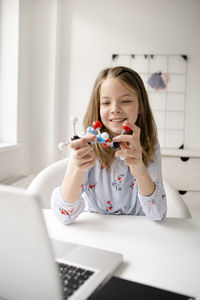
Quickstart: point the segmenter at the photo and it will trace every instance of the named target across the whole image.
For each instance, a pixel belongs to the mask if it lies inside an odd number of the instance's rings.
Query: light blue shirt
[[[155,184],[155,189],[152,195],[148,196],[143,196],[139,194],[136,180],[130,171],[129,167],[119,158],[115,158],[109,171],[102,167],[98,159],[93,167],[87,170],[84,176],[79,198],[73,203],[68,203],[61,197],[60,187],[55,188],[52,194],[51,203],[52,209],[61,222],[65,224],[69,224],[75,221],[79,214],[85,210],[93,213],[110,214],[144,215],[148,218],[156,221],[161,220],[166,216],[167,208],[166,197],[162,180],[160,148],[157,144],[155,160],[150,162],[146,168]]]

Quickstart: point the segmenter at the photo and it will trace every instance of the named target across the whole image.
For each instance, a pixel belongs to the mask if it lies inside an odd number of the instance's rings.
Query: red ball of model
[[[131,129],[125,124],[123,124],[122,126],[122,130],[123,129],[126,131],[130,131]]]
[[[92,123],[92,127],[95,129],[99,128],[100,130],[102,126],[102,125],[100,121],[95,121]]]

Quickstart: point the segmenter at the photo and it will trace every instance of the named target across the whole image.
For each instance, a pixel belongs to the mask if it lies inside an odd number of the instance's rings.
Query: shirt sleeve
[[[138,194],[138,196],[141,206],[143,213],[150,219],[156,221],[162,220],[166,215],[167,211],[167,201],[162,179],[161,160],[160,148],[159,144],[157,144],[155,153],[155,157],[154,161],[150,162],[148,166],[147,165],[147,169],[155,185],[155,189],[152,195],[148,196],[145,196]]]
[[[61,223],[65,224],[65,225],[73,223],[79,215],[84,210],[85,204],[84,200],[81,195],[81,193],[79,197],[75,202],[71,203],[67,203],[62,197],[61,193],[61,189],[60,187],[56,187],[53,191],[52,193],[51,200],[51,208]]]

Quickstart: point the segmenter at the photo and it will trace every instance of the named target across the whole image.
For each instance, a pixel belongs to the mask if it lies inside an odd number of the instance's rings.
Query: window
[[[0,146],[4,146],[6,144],[17,144],[17,111],[18,79],[18,53],[19,19],[19,0],[0,0]]]

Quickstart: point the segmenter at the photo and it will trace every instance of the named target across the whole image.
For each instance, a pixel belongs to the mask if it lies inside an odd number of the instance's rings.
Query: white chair
[[[33,194],[40,197],[41,202],[41,207],[45,209],[50,208],[50,204],[51,194],[54,188],[61,185],[63,179],[65,174],[69,158],[68,158],[61,160],[54,163],[50,165],[44,169],[39,173],[36,176],[30,184],[27,189],[27,193]]]
[[[167,200],[167,217],[186,218],[191,218],[191,214],[186,204],[176,189],[171,185],[164,179],[163,182],[166,194]]]
[[[33,180],[27,189],[27,192],[39,196],[41,200],[41,208],[50,208],[50,203],[51,195],[52,191],[55,187],[60,185],[62,181],[66,171],[67,165],[69,158],[67,158],[62,160],[58,161],[47,167],[38,174]],[[168,208],[167,217],[187,218],[191,218],[190,212],[187,206],[184,201],[176,190],[169,183],[164,180],[164,185],[167,198]]]

